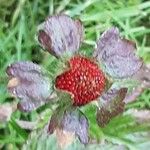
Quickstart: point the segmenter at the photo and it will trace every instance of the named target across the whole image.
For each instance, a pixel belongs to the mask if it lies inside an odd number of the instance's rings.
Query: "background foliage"
[[[122,35],[129,39],[136,41],[138,52],[137,50],[138,55],[142,57],[145,63],[150,63],[150,1],[142,0],[123,0],[121,1],[109,0],[37,0],[0,0],[0,103],[4,103],[6,102],[10,103],[17,100],[11,98],[6,89],[7,79],[5,71],[6,68],[10,63],[21,60],[31,60],[43,66],[52,72],[55,72],[56,59],[47,53],[44,53],[38,45],[35,39],[35,35],[37,26],[39,24],[49,15],[60,13],[62,12],[71,16],[74,17],[80,18],[85,27],[85,40],[83,45],[81,48],[81,52],[86,55],[91,55],[95,41],[104,30],[114,25],[120,28]],[[133,132],[148,131],[147,126],[135,125],[133,120],[130,116],[126,115],[113,119],[107,127],[103,129],[98,128],[95,124],[95,121],[92,115],[94,112],[93,107],[89,106],[83,109],[91,121],[90,131],[91,137],[95,137],[100,142],[104,139],[110,141],[106,148],[107,149],[112,146],[111,142],[116,143],[125,145],[130,149],[134,149],[143,148],[146,144],[141,145],[131,136]],[[14,112],[11,119],[8,123],[0,123],[0,149],[7,149],[11,150],[20,149],[27,138],[30,132],[19,127],[16,122],[16,119],[21,120],[35,121],[39,119],[47,120],[52,111],[48,108],[47,113],[41,114],[42,108],[40,110],[29,113],[22,113],[18,111]],[[127,106],[127,110],[132,108],[143,109],[150,109],[150,92],[147,88],[143,93],[137,100],[137,101]],[[38,128],[42,127],[38,124]],[[55,142],[51,142],[53,146]]]

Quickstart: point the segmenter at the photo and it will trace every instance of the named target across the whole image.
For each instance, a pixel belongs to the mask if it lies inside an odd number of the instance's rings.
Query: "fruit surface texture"
[[[55,82],[55,86],[57,89],[66,91],[70,93],[72,97],[73,101],[73,104],[76,106],[81,106],[86,104],[92,101],[97,99],[102,93],[105,87],[105,79],[106,81],[104,74],[97,64],[93,61],[85,57],[81,56],[73,56],[69,61],[69,69],[58,76],[57,77]]]

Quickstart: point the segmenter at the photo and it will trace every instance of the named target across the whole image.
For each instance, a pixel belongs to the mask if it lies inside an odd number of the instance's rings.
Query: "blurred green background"
[[[116,26],[119,27],[123,36],[136,42],[137,46],[137,52],[140,57],[142,57],[145,63],[150,63],[150,1],[142,0],[122,0],[118,1],[114,0],[0,0],[0,103],[11,102],[15,100],[9,96],[6,89],[7,81],[7,77],[5,71],[7,66],[12,63],[16,61],[25,60],[30,60],[37,63],[41,65],[49,70],[53,71],[56,59],[48,54],[43,52],[36,42],[35,37],[37,27],[47,16],[60,13],[64,13],[70,15],[71,17],[78,18],[83,22],[85,29],[85,40],[83,45],[81,48],[81,52],[90,55],[92,52],[95,42],[103,31],[112,26]],[[0,124],[0,149],[19,149],[24,142],[24,140],[29,131],[19,130],[16,123],[12,121],[12,122],[5,124]],[[144,109],[150,109],[150,92],[147,88],[143,93],[137,100],[137,101],[127,106],[127,109],[131,108]],[[38,113],[34,112],[30,114],[25,114],[18,111],[12,114],[13,119],[35,120]]]

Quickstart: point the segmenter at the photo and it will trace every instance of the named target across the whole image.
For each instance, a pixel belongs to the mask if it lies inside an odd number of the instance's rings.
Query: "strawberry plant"
[[[88,116],[85,115],[84,108],[88,105],[94,105],[95,110],[94,110],[92,115],[95,119],[99,128],[107,127],[105,126],[111,122],[111,120],[124,112],[125,106],[128,101],[128,97],[132,96],[135,89],[141,84],[143,89],[149,87],[149,68],[144,63],[141,58],[136,55],[136,46],[135,42],[129,40],[121,37],[118,27],[112,27],[106,30],[101,36],[96,43],[93,54],[90,58],[80,53],[80,48],[81,44],[84,40],[84,28],[82,22],[79,20],[74,20],[68,16],[60,14],[48,17],[43,23],[38,26],[36,39],[42,48],[46,50],[52,55],[54,56],[59,63],[54,74],[38,65],[29,61],[21,61],[14,63],[7,67],[6,73],[10,79],[8,83],[8,89],[11,94],[19,99],[17,109],[26,112],[30,112],[44,105],[50,106],[49,105],[55,104],[56,108],[52,112],[51,116],[43,128],[43,133],[49,136],[55,132],[60,147],[68,146],[77,136],[81,143],[88,144],[92,139],[89,138],[89,127],[90,125]]]

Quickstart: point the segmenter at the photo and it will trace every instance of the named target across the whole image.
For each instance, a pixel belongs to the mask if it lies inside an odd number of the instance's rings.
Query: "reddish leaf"
[[[59,57],[62,55],[66,52],[73,54],[79,49],[81,41],[82,41],[83,37],[83,28],[82,23],[78,20],[72,20],[69,16],[65,15],[55,15],[57,16],[52,16],[47,18],[46,21],[39,26],[38,36],[38,40],[42,47],[50,52],[51,54],[57,56],[55,57]]]
[[[18,108],[23,111],[30,111],[35,109],[45,103],[47,99],[50,95],[52,91],[51,90],[51,82],[49,78],[47,77],[47,73],[44,71],[43,71],[41,67],[31,62],[18,62],[11,65],[7,68],[7,73],[10,78],[10,80],[8,84],[8,89],[10,93],[21,100],[18,105]]]
[[[97,113],[97,120],[98,124],[100,127],[104,127],[107,123],[108,124],[111,119],[116,116],[120,114],[124,111],[124,107],[125,103],[123,101],[126,95],[127,91],[127,89],[125,88],[123,88],[119,90],[117,89],[111,89],[106,92],[101,98],[100,100],[101,106],[98,108]]]
[[[136,56],[135,52],[136,48],[135,43],[126,39],[121,38],[119,34],[120,34],[118,28],[114,27],[112,27],[103,33],[101,37],[97,42],[97,47],[94,53],[94,55],[100,63],[104,64],[105,69],[108,74],[115,78],[125,78],[129,77],[133,75],[141,68],[142,64],[142,63],[141,59]]]

